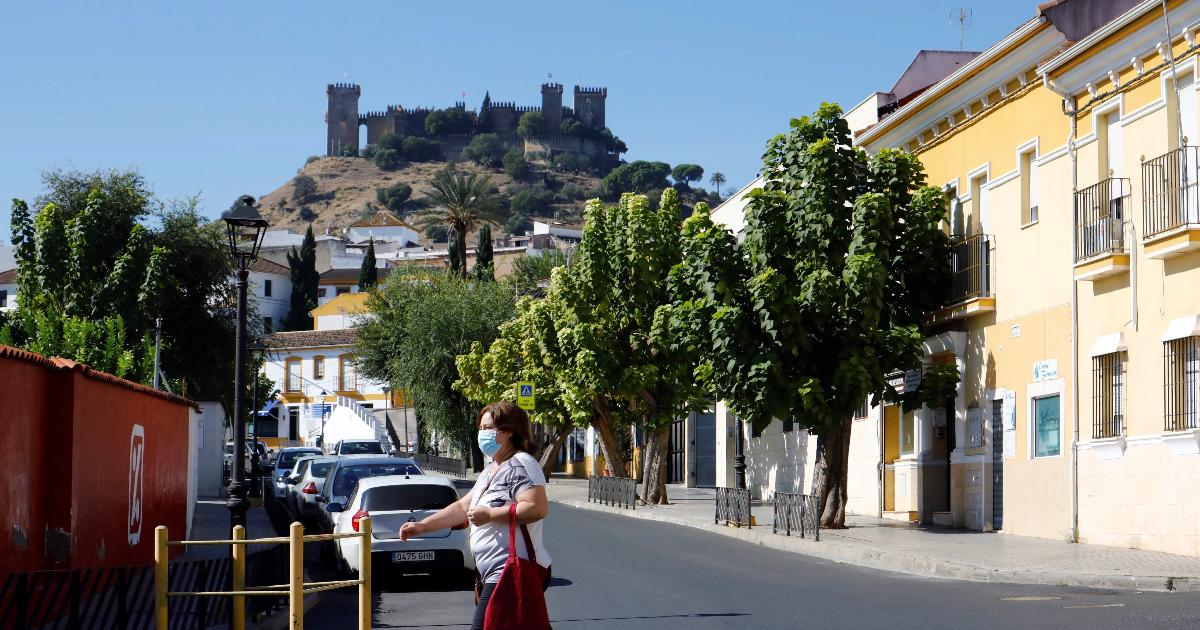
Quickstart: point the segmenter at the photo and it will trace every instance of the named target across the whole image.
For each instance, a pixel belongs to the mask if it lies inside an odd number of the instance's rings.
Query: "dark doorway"
[[[299,443],[301,439],[299,426],[300,414],[300,408],[297,406],[287,406],[288,418],[288,433],[289,439]],[[276,411],[280,408],[276,406]]]
[[[695,486],[700,487],[714,487],[716,483],[716,433],[715,412],[710,411],[694,414],[695,423],[694,436],[694,452]]]
[[[683,483],[686,470],[686,422],[684,418],[680,418],[672,423],[670,427],[668,445],[667,477],[668,483]]]
[[[992,529],[999,532],[1002,528],[1003,517],[1003,400],[994,400],[992,404],[991,432],[992,452],[992,483],[993,487],[992,514]]]

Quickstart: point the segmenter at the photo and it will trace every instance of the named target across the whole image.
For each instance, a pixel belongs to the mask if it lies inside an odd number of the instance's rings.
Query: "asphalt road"
[[[1088,628],[1200,628],[1200,594],[1142,593],[1049,587],[1000,585],[919,578],[834,564],[670,524],[661,524],[552,504],[545,531],[546,544],[554,559],[554,580],[547,595],[553,626],[557,629],[859,628]],[[412,576],[377,584],[374,628],[468,628],[473,607],[471,593],[465,586],[423,576]],[[308,628],[348,628],[354,622],[355,598],[351,591],[328,592],[306,618]],[[309,570],[318,569],[314,557]]]

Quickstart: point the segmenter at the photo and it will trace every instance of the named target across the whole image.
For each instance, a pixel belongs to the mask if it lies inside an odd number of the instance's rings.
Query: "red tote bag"
[[[544,593],[545,569],[536,562],[536,553],[526,526],[520,526],[530,558],[526,560],[518,557],[516,541],[516,504],[512,504],[509,511],[510,546],[508,559],[502,571],[501,577],[492,593],[486,609],[483,626],[485,630],[546,630],[550,628]]]

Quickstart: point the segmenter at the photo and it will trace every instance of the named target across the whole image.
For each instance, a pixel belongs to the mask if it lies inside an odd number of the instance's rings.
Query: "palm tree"
[[[414,224],[420,229],[437,224],[445,225],[451,234],[459,237],[449,240],[456,248],[458,257],[463,263],[461,273],[466,277],[466,236],[482,224],[498,224],[505,218],[498,213],[495,196],[491,189],[491,178],[474,173],[461,174],[448,167],[438,172],[431,181],[432,190],[426,197],[431,208],[420,212],[412,217]]]
[[[716,192],[719,198],[720,194],[720,186],[726,182],[726,177],[720,172],[714,172],[711,176],[709,181],[716,187]]]

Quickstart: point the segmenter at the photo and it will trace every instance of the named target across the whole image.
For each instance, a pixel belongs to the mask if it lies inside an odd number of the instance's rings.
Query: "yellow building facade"
[[[846,116],[857,123],[855,143],[873,153],[884,147],[906,148],[922,159],[930,184],[944,188],[950,207],[953,279],[947,307],[931,315],[931,335],[925,345],[927,363],[956,362],[963,377],[955,400],[941,409],[884,409],[878,415],[885,468],[880,512],[909,512],[914,519],[982,530],[1200,555],[1200,422],[1200,196],[1197,191],[1200,118],[1197,103],[1200,0],[1167,2],[1166,20],[1160,2],[1124,2],[1100,23],[1086,25],[1065,1],[1042,12],[1001,41],[907,101],[884,108],[872,97]]]

